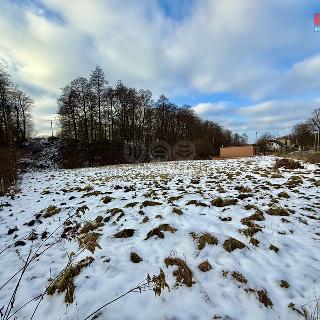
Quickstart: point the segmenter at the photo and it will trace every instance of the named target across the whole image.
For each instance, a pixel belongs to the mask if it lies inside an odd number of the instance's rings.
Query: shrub
[[[301,164],[300,162],[294,160],[283,158],[281,159],[276,159],[276,162],[274,168],[277,169],[281,168],[290,169],[302,169],[304,168]]]

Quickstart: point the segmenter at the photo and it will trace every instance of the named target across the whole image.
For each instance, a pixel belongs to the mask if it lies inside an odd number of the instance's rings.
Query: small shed
[[[220,150],[220,157],[223,158],[229,158],[246,157],[250,157],[258,155],[259,150],[257,146],[253,145],[245,145],[243,146],[235,146],[221,147]]]

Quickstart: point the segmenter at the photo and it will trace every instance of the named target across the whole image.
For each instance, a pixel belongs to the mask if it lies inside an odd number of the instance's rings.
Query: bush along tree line
[[[21,148],[32,132],[31,108],[33,104],[33,100],[13,83],[7,70],[4,66],[0,64],[0,195],[4,193],[8,188],[17,178],[18,164],[18,160]]]
[[[66,167],[112,163],[126,162],[123,152],[125,146],[143,145],[147,150],[156,141],[163,141],[171,146],[180,141],[189,141],[195,146],[197,158],[206,158],[218,152],[220,145],[230,145],[236,140],[242,142],[247,138],[234,135],[217,123],[212,121],[204,121],[199,118],[190,106],[178,107],[162,94],[156,101],[149,90],[139,90],[126,86],[122,81],[118,81],[115,86],[110,86],[101,67],[96,67],[88,78],[80,77],[72,81],[64,87],[58,100],[58,110],[61,126],[60,137],[62,141],[62,161]]]

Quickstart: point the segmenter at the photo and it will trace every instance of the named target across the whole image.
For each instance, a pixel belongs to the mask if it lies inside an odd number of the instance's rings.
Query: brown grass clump
[[[288,188],[292,189],[299,186],[303,184],[303,179],[299,176],[291,176],[289,180],[288,180],[286,184]]]
[[[172,210],[173,213],[178,215],[182,215],[183,213],[181,209],[177,207],[174,207]]]
[[[274,168],[277,169],[282,168],[294,170],[292,169],[302,169],[304,168],[301,164],[300,162],[293,160],[283,158],[285,159],[277,159]]]
[[[176,201],[184,197],[181,195],[177,196],[172,196],[166,201],[171,204]]]
[[[33,241],[37,239],[38,239],[38,235],[34,232],[36,231],[32,231],[30,235],[28,236],[28,240]]]
[[[133,252],[130,253],[130,258],[131,262],[135,263],[139,263],[144,260],[143,259],[143,258],[138,255],[137,253]]]
[[[194,232],[191,232],[191,234],[192,238],[198,242],[198,249],[201,250],[208,244],[209,245],[217,245],[218,243],[218,239],[214,236],[209,233],[202,233],[198,234]]]
[[[272,244],[269,246],[269,250],[272,250],[276,252],[277,254],[279,250],[280,249]]]
[[[104,226],[104,223],[102,223],[103,218],[101,217],[103,216],[99,216],[93,221],[89,221],[85,222],[84,226],[81,228],[80,233],[80,234],[84,234],[97,229]]]
[[[248,282],[246,278],[240,273],[236,271],[235,271],[231,274],[232,276],[237,282],[242,283],[246,283]]]
[[[198,269],[203,272],[207,272],[211,270],[212,268],[211,264],[207,261],[209,260],[207,260],[203,262],[198,265]]]
[[[124,229],[118,232],[113,236],[116,238],[125,238],[132,237],[134,234],[135,230],[133,229]]]
[[[140,207],[141,209],[145,207],[152,206],[158,206],[163,204],[160,202],[146,200],[144,201],[143,201]]]
[[[290,214],[288,210],[284,208],[278,207],[273,207],[269,208],[269,209],[267,213],[272,216],[289,216]]]
[[[239,186],[235,186],[235,188],[233,188],[241,193],[251,193],[252,191],[252,189],[248,187],[242,186],[243,185]]]
[[[173,273],[176,279],[176,283],[175,286],[183,285],[183,284],[187,286],[188,287],[193,287],[191,286],[195,283],[193,280],[193,274],[189,267],[187,266],[186,262],[179,258],[173,258],[169,257],[164,260],[166,267],[171,266],[176,266],[178,267]]]
[[[83,192],[88,192],[93,190],[93,187],[91,185],[87,185],[84,187],[76,187],[73,189],[74,191]]]
[[[253,197],[253,194],[242,193],[238,195],[237,198],[238,199],[243,200],[247,198]]]
[[[119,213],[122,214],[124,213],[122,209],[118,208],[110,208],[112,209],[108,209],[107,212],[108,213],[112,214],[111,215],[111,217],[112,217]]]
[[[109,196],[104,196],[106,197],[103,197],[99,200],[101,201],[105,204],[107,204],[111,202],[111,201],[115,199]]]
[[[86,205],[82,205],[84,206],[81,206],[76,209],[76,213],[79,214],[80,212],[84,214],[86,210],[90,210],[89,209]]]
[[[284,192],[280,192],[278,195],[279,198],[287,198],[287,199],[291,197],[287,194],[289,193]]]
[[[211,204],[214,206],[219,207],[223,207],[227,206],[236,205],[238,201],[237,199],[226,198],[224,199],[220,197],[217,198],[211,201]]]
[[[267,308],[267,307],[271,307],[272,309],[273,304],[269,297],[268,298],[267,291],[264,289],[257,291],[259,301]]]
[[[237,249],[242,249],[246,248],[246,245],[239,240],[236,239],[231,237],[232,238],[226,239],[223,245],[224,249],[230,253],[231,252]]]
[[[167,284],[165,275],[162,269],[160,267],[160,272],[158,276],[155,276],[155,275],[151,278],[149,274],[147,276],[148,284],[152,282],[153,284],[153,290],[155,294],[155,296],[160,296],[163,289],[164,290],[166,288],[170,291],[169,285]]]
[[[195,205],[197,207],[208,207],[208,205],[204,203],[197,200],[190,200],[185,204],[188,205]]]
[[[246,217],[241,219],[241,223],[248,226],[249,227],[251,227],[258,226],[252,222],[255,221],[264,221],[265,219],[262,211],[258,209],[257,208],[256,212],[248,217]]]
[[[132,202],[127,204],[123,207],[126,208],[132,208],[138,204],[138,202]]]
[[[251,238],[250,241],[250,243],[257,247],[259,246],[260,241],[254,238]]]
[[[91,252],[92,253],[94,253],[96,249],[97,248],[101,249],[101,247],[97,242],[98,238],[102,235],[101,234],[93,232],[88,232],[90,233],[85,234],[78,238],[78,241],[80,248],[85,248]]]
[[[65,303],[72,303],[74,299],[74,292],[75,288],[74,281],[77,276],[81,273],[82,269],[87,267],[94,261],[94,257],[87,257],[77,263],[68,265],[54,282],[49,285],[46,291],[48,295],[53,295],[56,291],[59,293],[66,291],[65,298]]]
[[[248,293],[254,293],[260,302],[267,308],[267,307],[271,307],[272,309],[273,304],[269,297],[268,298],[267,291],[265,289],[259,290],[254,289],[250,288],[246,288],[245,291]]]
[[[145,223],[149,221],[149,218],[146,216],[145,216],[142,221],[142,223]]]
[[[59,213],[61,210],[61,208],[58,208],[54,205],[50,205],[49,207],[41,211],[42,212],[44,212],[43,216],[44,218],[48,218]]]
[[[174,233],[178,230],[177,229],[173,227],[168,224],[162,224],[148,232],[147,237],[144,239],[147,240],[153,236],[158,236],[156,237],[163,239],[164,237],[164,233],[162,232],[169,232]]]
[[[289,283],[287,281],[283,280],[280,281],[280,286],[281,288],[285,288],[285,289],[289,288]]]
[[[100,191],[96,191],[98,190],[90,192],[89,192],[82,195],[81,198],[83,198],[93,196],[97,196],[102,194],[102,192]]]
[[[259,232],[263,230],[257,225],[253,225],[249,227],[244,229],[240,230],[240,233],[244,234],[247,237],[251,237],[249,238],[253,237],[257,232]]]

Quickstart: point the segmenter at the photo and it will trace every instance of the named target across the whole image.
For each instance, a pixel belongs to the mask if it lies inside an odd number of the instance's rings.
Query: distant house
[[[288,150],[293,149],[295,145],[291,143],[291,140],[286,138],[278,138],[280,139],[270,140],[267,145],[267,146],[270,151],[277,152],[284,152]]]
[[[253,145],[245,145],[243,146],[235,146],[221,147],[220,150],[220,158],[229,158],[246,157],[250,157],[255,156],[259,154],[259,149],[257,146]]]

